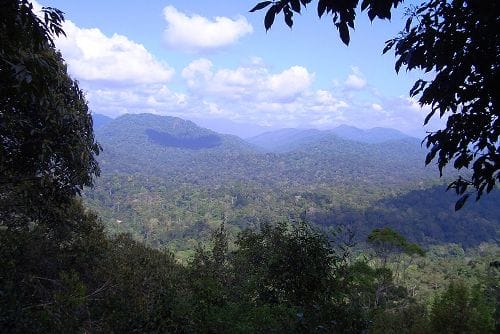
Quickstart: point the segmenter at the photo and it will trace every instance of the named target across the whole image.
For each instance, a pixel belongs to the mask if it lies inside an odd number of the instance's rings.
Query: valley
[[[262,223],[285,221],[306,221],[322,228],[342,227],[353,231],[358,242],[362,243],[373,228],[392,227],[410,240],[426,245],[442,243],[460,243],[467,247],[498,240],[500,211],[498,194],[493,193],[477,203],[471,201],[460,211],[454,212],[456,197],[452,192],[445,192],[447,182],[453,175],[440,179],[434,166],[424,167],[425,151],[419,140],[390,129],[362,130],[344,126],[329,131],[286,129],[262,134],[245,141],[235,136],[220,134],[179,118],[141,114],[122,116],[114,120],[95,121],[96,137],[104,149],[99,158],[102,172],[94,189],[85,192],[85,202],[100,215],[110,233],[130,233],[134,238],[154,247],[169,249],[182,258],[192,255],[198,243],[208,240],[209,234],[224,222],[233,236],[246,228],[258,229]]]

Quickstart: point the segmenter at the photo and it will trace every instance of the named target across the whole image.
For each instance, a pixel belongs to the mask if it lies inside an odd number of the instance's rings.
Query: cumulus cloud
[[[125,87],[95,87],[87,89],[87,97],[92,110],[110,116],[116,116],[127,113],[148,113],[170,115],[184,115],[190,112],[190,98],[185,94],[171,91],[167,86],[160,84],[150,84],[148,85],[140,85]]]
[[[70,21],[66,21],[63,27],[67,36],[58,38],[56,42],[69,66],[70,71],[78,80],[97,81],[105,81],[123,84],[159,83],[169,81],[174,74],[174,69],[169,66],[158,61],[149,53],[143,45],[130,40],[123,35],[115,34],[110,37],[106,36],[98,28],[86,29],[80,28]]]
[[[358,90],[363,88],[367,85],[367,81],[366,81],[358,67],[351,67],[351,72],[348,76],[346,80],[344,82],[345,87],[349,89],[353,89]]]
[[[216,17],[212,20],[199,15],[188,15],[179,11],[174,6],[166,6],[163,11],[164,17],[167,23],[167,27],[164,32],[164,39],[167,45],[172,48],[190,52],[198,52],[209,51],[225,47],[234,43],[244,36],[253,32],[253,28],[249,22],[244,17],[240,16],[234,19],[223,17]]]
[[[258,101],[265,101],[284,102],[293,100],[308,90],[314,79],[314,74],[309,72],[305,67],[299,66],[293,66],[279,73],[271,73],[262,63],[254,62],[248,66],[242,66],[235,69],[223,69],[215,70],[211,61],[203,58],[194,61],[182,70],[182,75],[191,89],[193,93],[200,95],[212,95],[218,98],[227,100],[244,99],[248,99]]]
[[[262,125],[275,125],[284,127],[320,126],[339,123],[344,117],[343,110],[348,107],[348,103],[334,96],[331,92],[324,90],[313,91],[314,74],[302,66],[293,66],[278,72],[272,72],[261,60],[253,61],[248,65],[242,66],[232,69],[225,68],[217,69],[211,61],[202,58],[194,61],[184,68],[182,75],[190,89],[191,96],[196,96],[198,100],[203,101],[206,111],[206,115],[215,115],[235,120],[245,121]]]

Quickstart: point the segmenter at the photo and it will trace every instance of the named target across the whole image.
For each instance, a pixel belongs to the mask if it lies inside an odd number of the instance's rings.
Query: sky
[[[382,54],[385,41],[397,35],[404,24],[404,6],[396,10],[391,21],[370,21],[365,13],[358,13],[355,30],[351,32],[350,46],[343,45],[330,17],[317,18],[315,1],[300,15],[295,15],[293,29],[288,29],[280,16],[268,32],[263,25],[264,11],[249,13],[257,1],[211,0],[175,1],[139,0],[117,1],[38,0],[34,6],[56,7],[64,12],[66,20],[63,26],[67,36],[56,39],[56,43],[68,65],[68,70],[85,92],[91,111],[113,117],[126,113],[150,113],[181,117],[222,132],[249,136],[265,130],[290,127],[328,129],[343,124],[364,128],[383,127],[394,128],[414,136],[423,137],[426,130],[436,129],[440,121],[425,129],[422,124],[428,111],[407,95],[412,85],[423,73],[401,71],[398,75],[394,69],[394,53]]]

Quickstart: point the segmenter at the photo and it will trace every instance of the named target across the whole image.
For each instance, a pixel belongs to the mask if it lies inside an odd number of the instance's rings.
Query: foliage
[[[356,10],[359,4],[359,0],[342,1],[336,0],[318,0],[317,12],[320,19],[324,14],[332,16],[334,25],[338,29],[341,40],[348,46],[350,39],[349,28],[354,30],[355,26]],[[283,12],[285,23],[291,28],[293,25],[293,20],[294,12],[300,14],[301,8],[312,2],[312,0],[279,0],[275,1],[265,1],[259,3],[249,11],[252,12],[263,9],[271,5],[267,11],[265,16],[264,23],[266,30],[270,29],[277,15]],[[405,0],[363,0],[361,4],[361,11],[367,10],[368,17],[372,22],[375,18],[384,19],[391,19],[391,10],[393,6],[395,8]]]
[[[495,323],[493,318],[494,306],[486,298],[483,291],[477,286],[470,288],[459,282],[452,282],[444,292],[436,297],[432,305],[430,316],[430,321],[431,327],[434,333],[484,333],[493,332]]]
[[[419,70],[436,73],[433,80],[418,80],[410,91],[410,96],[419,96],[420,105],[428,105],[432,108],[425,120],[425,125],[437,111],[441,117],[447,117],[447,124],[445,129],[429,133],[425,139],[426,145],[430,150],[426,158],[427,165],[437,156],[438,167],[442,176],[444,167],[452,163],[455,169],[472,169],[472,176],[460,175],[448,188],[454,188],[458,195],[462,195],[456,204],[456,211],[461,208],[469,196],[468,187],[473,186],[478,200],[485,191],[489,193],[500,179],[500,118],[497,104],[498,96],[496,87],[500,71],[499,33],[498,26],[500,21],[498,1],[457,0],[449,1],[429,0],[420,5],[408,8],[408,18],[404,29],[399,36],[386,42],[384,53],[394,48],[396,57],[395,69],[398,73],[403,65],[408,70]],[[325,13],[333,16],[333,22],[339,31],[340,37],[345,44],[349,43],[349,27],[353,29],[358,1],[318,0],[318,14],[321,18]],[[283,12],[286,25],[293,27],[293,12],[300,13],[301,7],[310,4],[311,0],[280,0],[260,2],[251,11],[260,10],[269,6],[263,22],[267,30],[271,27],[277,14]],[[364,0],[361,4],[361,10],[367,10],[370,19],[391,19],[391,7],[396,7],[404,0]]]
[[[66,233],[62,234],[60,228],[56,231],[47,224],[30,224],[30,228],[20,229],[9,228],[0,230],[0,331],[4,333],[47,333],[76,332],[82,327],[88,325],[88,306],[98,297],[100,282],[94,278],[98,263],[104,256],[107,243],[101,225],[97,223],[95,215],[86,213],[78,200],[61,206],[61,210],[51,214],[51,225],[64,227]],[[19,216],[10,219],[20,220],[24,224],[25,217]],[[13,221],[11,225],[20,225]]]
[[[451,163],[458,169],[472,167],[473,173],[470,181],[461,177],[450,185],[460,195],[466,194],[467,186],[472,185],[477,191],[478,200],[485,190],[489,193],[500,179],[500,148],[499,144],[500,124],[496,83],[500,74],[500,59],[499,46],[500,34],[498,30],[500,5],[496,2],[488,2],[465,0],[444,1],[432,0],[415,8],[411,8],[405,29],[400,36],[387,42],[385,51],[394,48],[397,59],[396,64],[396,72],[403,65],[409,70],[419,69],[428,72],[435,72],[435,77],[432,81],[418,80],[410,92],[411,96],[420,96],[419,101],[421,105],[430,105],[432,109],[426,118],[425,124],[437,111],[441,117],[448,115],[446,128],[429,134],[426,138],[426,146],[431,148],[425,163],[430,163],[437,154],[440,173],[447,164]],[[464,195],[457,203],[458,210],[468,195]]]
[[[55,50],[53,38],[62,34],[61,25],[63,18],[62,13],[55,9],[45,8],[43,21],[34,12],[30,2],[24,1],[2,1],[0,11],[0,173],[0,181],[3,198],[16,198],[23,194],[28,203],[6,200],[1,209],[35,206],[39,207],[52,198],[57,201],[77,194],[85,186],[92,185],[92,178],[99,173],[96,156],[99,152],[99,146],[95,142],[92,127],[92,120],[84,96],[77,83],[69,77],[61,55]]]
[[[190,282],[195,295],[193,308],[197,326],[208,332],[302,332],[336,332],[355,333],[365,330],[369,327],[372,309],[385,307],[404,298],[406,291],[391,284],[391,271],[373,269],[363,262],[350,263],[349,243],[336,243],[326,234],[304,223],[296,224],[279,223],[263,225],[259,231],[246,230],[238,235],[233,252],[228,250],[223,258],[220,251],[226,244],[223,230],[218,231],[211,251],[200,249],[191,264]]]
[[[379,257],[383,259],[384,267],[390,254],[402,252],[408,255],[415,255],[424,256],[425,254],[424,250],[417,244],[408,242],[405,237],[390,228],[386,227],[381,229],[374,229],[368,236],[367,240],[377,252]]]

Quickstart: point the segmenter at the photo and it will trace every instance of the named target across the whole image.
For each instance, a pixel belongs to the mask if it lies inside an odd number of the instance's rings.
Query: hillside
[[[197,240],[202,240],[224,220],[233,233],[247,227],[258,227],[262,222],[292,219],[305,219],[321,226],[347,226],[357,231],[358,240],[362,240],[373,227],[390,226],[403,232],[411,240],[425,243],[456,242],[473,245],[483,241],[496,241],[498,237],[500,211],[494,204],[499,198],[494,194],[456,214],[453,210],[455,197],[450,193],[446,194],[435,169],[424,167],[425,150],[421,148],[419,140],[409,137],[394,140],[394,133],[389,132],[385,141],[372,143],[343,139],[330,132],[320,136],[321,131],[287,129],[264,135],[260,139],[273,135],[275,143],[287,143],[289,149],[283,152],[266,153],[256,147],[256,141],[246,142],[235,136],[222,135],[178,118],[143,114],[122,116],[98,129],[95,133],[104,150],[100,157],[102,174],[95,188],[85,194],[87,203],[101,214],[111,232],[131,232],[137,238],[157,247],[167,246],[177,251],[193,249]]]

